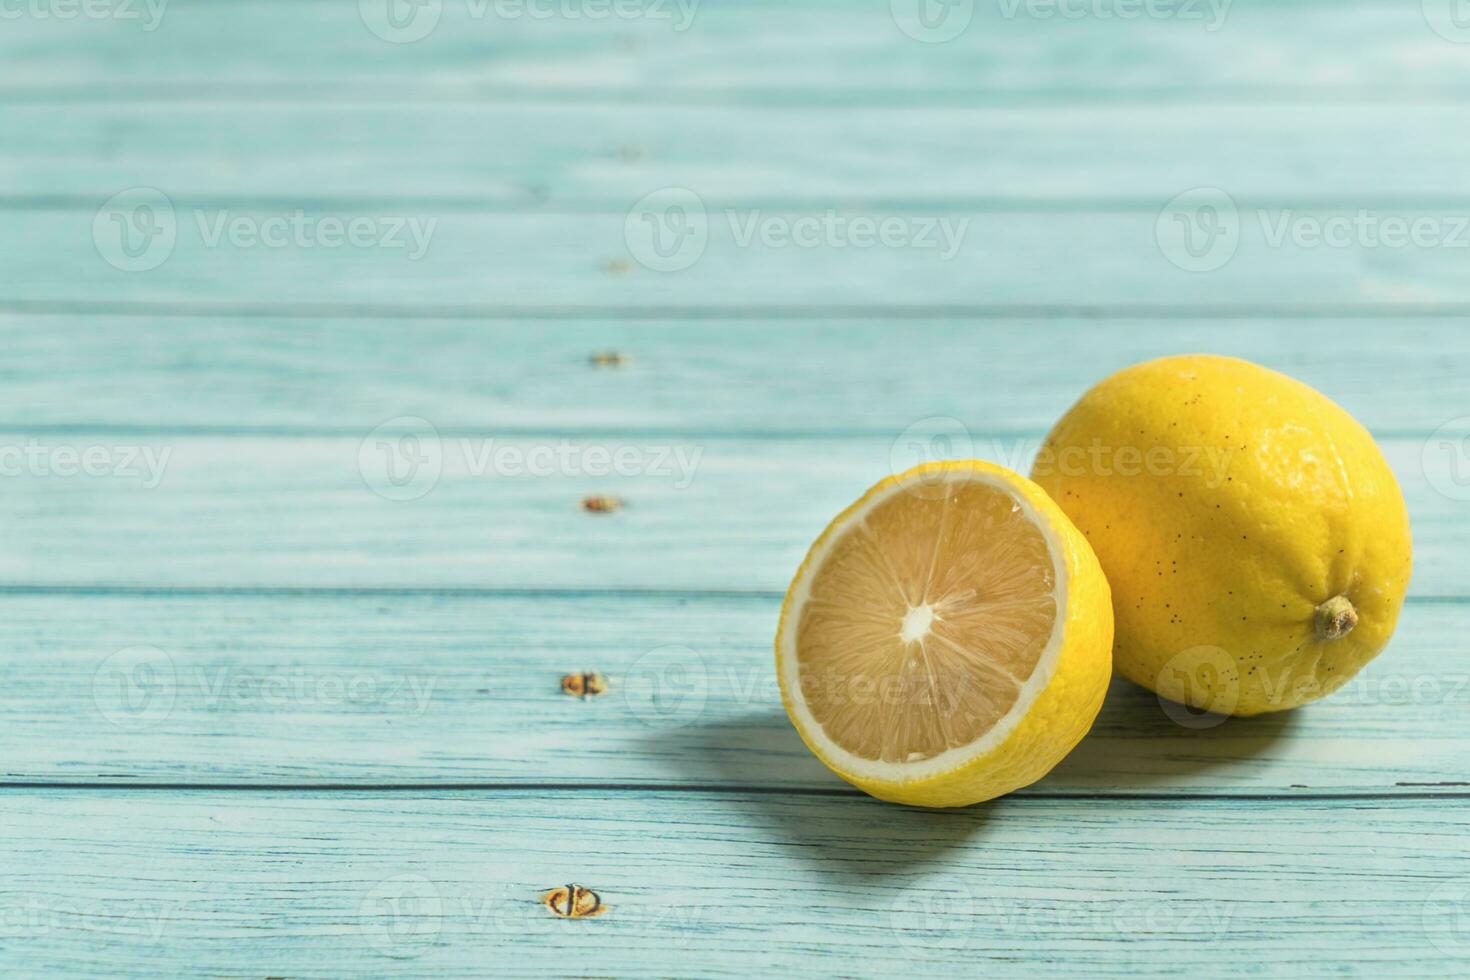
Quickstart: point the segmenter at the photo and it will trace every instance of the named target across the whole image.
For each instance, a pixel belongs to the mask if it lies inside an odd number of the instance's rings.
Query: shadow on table
[[[946,851],[978,838],[990,817],[990,807],[930,811],[876,801],[832,774],[809,752],[779,706],[714,722],[655,732],[648,737],[688,784],[720,787],[749,807],[772,841],[790,848],[794,859],[825,875],[844,880],[866,880],[887,875],[910,874],[942,859]]]
[[[1039,796],[1051,792],[1115,794],[1154,792],[1174,786],[1184,795],[1190,790],[1215,793],[1255,787],[1272,762],[1272,752],[1285,746],[1302,715],[1298,710],[1244,718],[1205,714],[1163,698],[1118,676],[1113,680],[1104,705],[1088,736],[1034,789]]]
[[[1089,798],[1154,793],[1173,783],[1186,798],[1190,790],[1217,789],[1226,784],[1248,787],[1254,770],[1296,723],[1291,712],[1248,718],[1201,717],[1120,679],[1116,680],[1091,734],[1049,776],[1013,797],[967,808],[934,811],[885,803],[866,796],[825,769],[806,748],[779,706],[712,721],[651,731],[646,740],[685,784],[722,789],[751,807],[775,841],[788,845],[797,859],[828,875],[855,880],[922,871],[955,847],[976,843],[1041,797],[1062,798],[1085,807]]]

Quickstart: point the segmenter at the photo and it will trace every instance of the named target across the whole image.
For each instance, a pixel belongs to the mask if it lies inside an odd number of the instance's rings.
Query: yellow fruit
[[[1250,715],[1293,707],[1325,695],[1348,680],[1384,647],[1393,631],[1411,573],[1411,541],[1406,508],[1393,474],[1367,431],[1325,396],[1292,378],[1239,359],[1208,355],[1164,357],[1119,371],[1090,389],[1058,422],[1039,451],[1032,476],[1057,501],[1091,542],[1112,586],[1117,632],[1113,661],[1124,676],[1175,701],[1224,714]]]
[[[1087,733],[1102,703],[1111,671],[1112,616],[1108,585],[1090,548],[1056,504],[1026,478],[986,462],[961,461],[924,465],[877,484],[829,525],[812,546],[786,594],[776,638],[777,671],[787,712],[808,747],[836,774],[880,799],[925,806],[963,806],[995,797],[1040,779]]]

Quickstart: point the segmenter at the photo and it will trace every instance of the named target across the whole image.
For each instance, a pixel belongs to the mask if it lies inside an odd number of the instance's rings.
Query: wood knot
[[[599,915],[607,909],[597,893],[579,884],[568,884],[547,891],[543,897],[543,903],[553,914],[563,918],[574,918],[591,917]]]
[[[623,501],[617,497],[606,495],[590,495],[583,498],[581,505],[584,510],[591,513],[612,513],[623,507]]]
[[[625,366],[629,361],[628,356],[621,352],[614,350],[605,350],[595,352],[589,356],[589,361],[596,368],[616,368]]]
[[[605,678],[597,672],[584,672],[565,674],[560,682],[563,692],[571,696],[585,699],[603,694],[607,689]]]

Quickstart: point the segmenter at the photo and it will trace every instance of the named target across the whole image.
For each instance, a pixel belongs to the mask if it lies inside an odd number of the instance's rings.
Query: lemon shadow
[[[832,774],[810,753],[779,706],[649,734],[649,748],[662,754],[686,785],[718,788],[748,811],[741,816],[790,853],[793,859],[825,877],[841,881],[869,881],[891,875],[910,875],[943,864],[947,852],[977,840],[1000,801],[964,808],[939,810],[902,806],[876,800]]]
[[[1299,709],[1250,717],[1234,717],[1204,713],[1169,700],[1123,678],[1115,676],[1093,729],[1060,764],[1033,788],[1037,795],[1060,792],[1098,794],[1157,791],[1174,785],[1182,798],[1261,786],[1267,772],[1282,761],[1282,751],[1290,745],[1292,732],[1299,720]],[[1208,785],[1201,785],[1204,774],[1209,774]]]
[[[1010,796],[964,808],[934,810],[876,801],[831,773],[809,752],[779,705],[663,730],[650,730],[644,748],[662,757],[683,785],[718,791],[740,801],[744,816],[800,862],[829,877],[856,882],[941,868],[949,851],[983,841],[987,830],[1050,801],[1073,806],[1106,805],[1110,798],[1162,793],[1180,800],[1261,786],[1264,775],[1281,760],[1281,749],[1288,746],[1298,711],[1242,718],[1200,714],[1120,678],[1115,678],[1092,732],[1048,776]]]

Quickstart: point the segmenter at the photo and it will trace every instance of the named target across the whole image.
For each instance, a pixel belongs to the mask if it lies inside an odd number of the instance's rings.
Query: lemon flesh
[[[1023,477],[987,463],[968,461],[926,466],[881,483],[831,523],[812,548],[788,591],[776,640],[777,667],[789,716],[812,751],[838,774],[879,798],[931,806],[965,805],[1003,794],[1038,779],[1060,761],[1089,728],[1103,699],[1110,670],[1111,615],[1106,582],[1087,544],[1053,502]]]
[[[1210,355],[1165,357],[1124,369],[1096,385],[1058,422],[1040,449],[1032,474],[1088,537],[1113,587],[1117,633],[1114,661],[1120,674],[1166,697],[1206,711],[1244,715],[1287,709],[1326,695],[1346,682],[1389,642],[1407,589],[1411,567],[1410,529],[1403,498],[1391,470],[1366,430],[1325,396],[1294,379],[1243,360]]]

